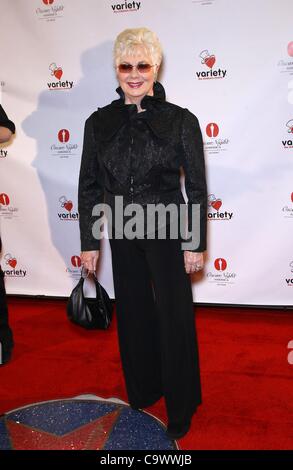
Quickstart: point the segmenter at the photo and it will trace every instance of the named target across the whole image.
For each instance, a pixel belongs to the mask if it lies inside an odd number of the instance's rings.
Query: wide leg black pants
[[[4,274],[0,265],[0,340],[3,349],[10,349],[13,345],[13,341],[12,332],[9,326],[8,321],[8,310],[7,306],[4,279]],[[0,240],[0,253],[2,248],[1,241],[1,237]]]
[[[198,351],[194,319],[192,292],[190,279],[184,268],[184,253],[179,239],[110,239],[117,317],[119,344],[122,364],[130,405],[142,408],[154,403],[164,395],[169,422],[181,422],[190,418],[201,401],[201,392]]]

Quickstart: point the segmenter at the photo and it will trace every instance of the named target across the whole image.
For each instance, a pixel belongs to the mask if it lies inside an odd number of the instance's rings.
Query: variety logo
[[[231,220],[233,216],[233,212],[229,212],[225,211],[226,212],[219,211],[222,206],[222,199],[218,198],[216,198],[214,194],[210,194],[208,197],[208,206],[211,210],[208,210],[208,219],[211,220]]]
[[[284,140],[282,140],[282,144],[284,148],[291,149],[293,148],[293,118],[286,123],[287,133],[290,135],[288,139]]]
[[[199,80],[212,79],[221,79],[225,78],[227,74],[227,70],[223,70],[219,68],[215,70],[213,68],[216,63],[216,56],[213,54],[211,55],[208,50],[203,50],[199,55],[199,56],[202,60],[200,61],[204,68],[204,71],[200,71],[196,72],[197,77]]]
[[[27,273],[27,270],[26,270],[19,268],[16,269],[18,262],[16,258],[9,253],[6,253],[4,257],[6,267],[4,267],[4,272],[5,276],[10,277],[17,277],[15,278],[25,277]]]
[[[0,158],[6,158],[8,154],[8,151],[4,149],[0,148]]]
[[[58,216],[60,220],[71,221],[78,221],[79,217],[79,216],[78,212],[72,212],[73,206],[73,202],[70,200],[66,200],[68,199],[64,196],[60,196],[59,201],[61,206],[64,210],[64,212],[60,212],[59,211]]]
[[[214,122],[209,122],[211,123],[208,123],[205,130],[207,138],[204,143],[204,147],[206,152],[210,155],[217,155],[221,152],[227,150],[227,146],[229,143],[229,139],[227,138],[219,137],[219,135],[220,129],[218,124]]]
[[[284,206],[282,209],[283,214],[284,212],[284,217],[292,219],[293,217],[293,192],[292,192],[290,197],[291,201],[291,207],[289,204]]]
[[[64,129],[59,130],[57,134],[58,143],[51,145],[51,155],[53,156],[57,156],[61,158],[66,158],[77,155],[76,150],[78,149],[78,145],[70,142],[71,138],[71,134],[70,134],[69,130],[64,128]]]
[[[54,21],[58,18],[59,18],[63,17],[64,5],[55,2],[55,0],[39,0],[40,4],[40,8],[39,6],[35,11],[38,18],[43,20],[50,21],[50,22]]]
[[[228,265],[227,260],[223,258],[218,258],[214,260],[214,271],[211,271],[207,273],[207,277],[209,281],[210,282],[223,286],[234,284],[234,281],[236,277],[236,273],[228,271],[227,269]]]
[[[287,44],[287,54],[291,59],[285,58],[287,59],[280,59],[278,63],[278,67],[280,68],[280,73],[284,74],[293,75],[293,41],[292,41]]]
[[[50,72],[51,70],[51,75],[58,79],[59,81],[62,78],[63,72],[62,68],[57,66],[55,63],[51,63],[49,67]]]
[[[12,257],[12,255],[10,254],[6,254],[4,258],[6,260],[6,264],[13,268],[15,268],[17,264],[17,262],[16,258]]]
[[[0,216],[6,219],[11,219],[16,216],[19,209],[15,207],[14,207],[10,204],[10,200],[9,196],[5,193],[0,193]]]
[[[63,71],[62,67],[56,65],[56,63],[51,63],[49,67],[49,69],[51,72],[51,76],[52,76],[58,81],[49,82],[47,83],[49,90],[53,91],[58,90],[66,90],[70,89],[74,86],[74,82],[66,80],[67,81],[61,81],[61,79],[63,75]]]
[[[285,278],[285,281],[288,287],[293,287],[293,277],[287,277],[289,278]],[[290,266],[291,276],[293,276],[293,261],[291,261],[289,265]]]
[[[293,134],[293,120],[289,120],[286,124],[287,128],[287,132],[291,134]]]
[[[121,3],[112,4],[111,6],[114,13],[128,12],[132,11],[137,11],[139,10],[141,6],[141,2],[135,2],[137,1],[129,2],[126,0],[125,2]]]

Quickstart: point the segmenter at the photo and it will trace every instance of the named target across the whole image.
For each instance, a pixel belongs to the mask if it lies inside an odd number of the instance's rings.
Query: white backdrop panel
[[[238,0],[142,0],[138,2],[106,0],[1,0],[0,85],[1,102],[18,129],[11,143],[0,147],[0,218],[3,246],[2,261],[8,293],[56,296],[68,296],[80,274],[77,187],[85,118],[97,108],[115,99],[117,84],[112,64],[113,41],[120,31],[129,27],[147,26],[157,32],[164,49],[164,62],[160,78],[166,90],[168,100],[189,109],[199,118],[204,140],[210,200],[208,230],[209,239],[205,272],[193,276],[194,301],[198,302],[263,305],[293,305],[293,253],[292,246],[293,200],[292,168],[293,152],[293,109],[293,37],[292,30],[293,4],[291,0]],[[102,244],[99,279],[114,299],[110,246],[107,239]]]

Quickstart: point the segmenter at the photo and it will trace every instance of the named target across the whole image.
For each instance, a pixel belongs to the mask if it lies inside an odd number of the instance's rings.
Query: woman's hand
[[[188,251],[184,251],[184,260],[186,273],[191,273],[199,271],[199,270],[203,269],[204,264],[203,253],[194,252]]]
[[[12,134],[11,130],[5,127],[0,126],[0,143],[4,143],[8,141],[12,135]]]
[[[99,257],[99,250],[97,251],[87,251],[81,252],[81,255],[80,255],[82,266],[90,272],[92,273],[96,271],[98,259]]]

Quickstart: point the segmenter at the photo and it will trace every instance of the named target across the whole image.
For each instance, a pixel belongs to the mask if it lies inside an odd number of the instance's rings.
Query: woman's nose
[[[131,77],[134,78],[139,76],[138,70],[137,70],[136,66],[134,66],[131,71],[130,74]]]

